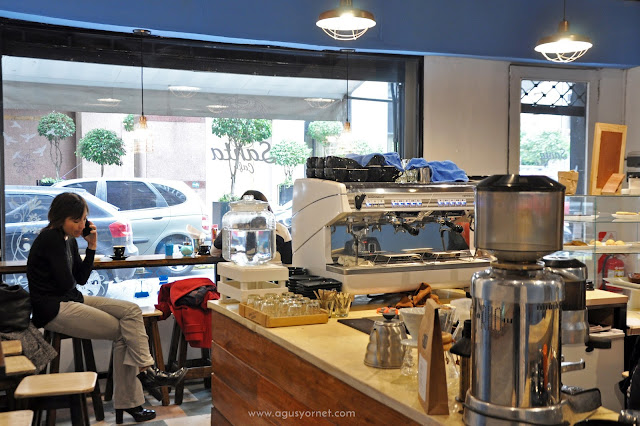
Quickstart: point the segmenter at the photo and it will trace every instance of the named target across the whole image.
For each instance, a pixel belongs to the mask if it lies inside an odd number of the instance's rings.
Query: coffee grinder
[[[550,255],[543,258],[544,265],[548,271],[561,276],[565,284],[565,297],[562,307],[562,324],[561,337],[563,345],[574,344],[586,345],[589,340],[589,327],[587,314],[586,299],[587,266],[577,259],[565,256],[554,255]]]
[[[468,425],[557,424],[563,421],[561,401],[561,311],[565,293],[562,277],[546,270],[539,258],[562,249],[564,186],[545,176],[495,175],[482,180],[476,187],[476,247],[491,251],[497,259],[488,269],[474,274],[471,285],[472,313],[471,386],[465,400],[464,422]]]

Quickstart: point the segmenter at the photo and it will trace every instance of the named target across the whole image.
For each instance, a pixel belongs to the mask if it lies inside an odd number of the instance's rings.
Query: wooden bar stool
[[[5,366],[5,376],[15,376],[33,374],[36,369],[35,365],[25,356],[19,355],[11,356],[4,358]]]
[[[20,410],[14,411],[4,412],[0,413],[0,426],[30,426],[32,422],[33,416],[33,411],[29,410]]]
[[[66,373],[31,375],[23,378],[14,393],[15,398],[28,408],[35,411],[35,424],[40,425],[41,410],[47,409],[70,408],[72,426],[89,426],[86,395],[94,390],[97,380],[97,372],[76,372],[74,373]]]
[[[24,376],[35,373],[36,367],[27,357],[20,355],[4,357],[4,367],[2,375],[0,375],[0,391],[5,392],[6,398],[6,406],[8,410],[15,410],[16,408],[15,404],[14,391]]]
[[[22,345],[20,340],[9,340],[0,342],[1,349],[4,356],[9,356],[18,355],[22,354]]]
[[[61,339],[72,338],[74,366],[76,372],[97,372],[92,343],[90,339],[82,339],[69,336],[63,334],[45,330],[45,340],[49,342],[59,355],[49,364],[49,374],[59,373]],[[91,395],[93,404],[95,417],[98,422],[104,420],[104,409],[99,384],[97,381]],[[47,412],[47,425],[51,426],[55,425],[56,415],[54,409]]]
[[[149,346],[150,352],[155,362],[157,368],[164,371],[165,366],[160,336],[158,326],[158,320],[163,314],[163,312],[152,307],[141,307],[143,319],[146,331],[149,338]],[[113,393],[113,348],[110,360],[109,370],[105,387],[104,401],[111,401]],[[164,407],[170,404],[168,387],[161,387],[159,390],[160,394],[156,396],[161,402]]]
[[[212,371],[211,364],[210,349],[201,348],[201,357],[194,359],[187,359],[187,354],[188,344],[180,327],[176,320],[173,327],[168,364],[171,371],[175,371],[183,367],[187,369],[185,380],[198,379],[204,379],[205,388],[211,389],[211,375]],[[184,381],[175,388],[174,404],[178,405],[182,404],[183,400],[184,386]]]

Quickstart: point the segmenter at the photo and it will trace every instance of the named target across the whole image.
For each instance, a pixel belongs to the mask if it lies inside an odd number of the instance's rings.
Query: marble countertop
[[[251,330],[279,345],[340,380],[419,423],[427,425],[459,425],[463,423],[461,414],[455,413],[448,415],[426,415],[418,399],[417,378],[402,377],[399,369],[379,369],[366,366],[363,361],[369,339],[368,335],[338,322],[336,318],[330,318],[327,324],[271,328],[266,328],[238,315],[238,304],[230,304],[219,301],[208,301],[209,308],[236,321]],[[350,312],[349,319],[377,316],[375,310],[360,306]],[[617,419],[617,414],[601,407],[592,417]]]

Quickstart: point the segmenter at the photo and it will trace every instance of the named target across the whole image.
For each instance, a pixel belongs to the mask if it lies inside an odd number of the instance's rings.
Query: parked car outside
[[[292,202],[291,200],[278,207],[274,210],[274,214],[277,221],[280,222],[287,227],[290,232],[292,223]]]
[[[39,233],[48,223],[48,212],[54,197],[63,192],[76,192],[86,200],[89,208],[88,219],[96,225],[98,236],[96,255],[113,255],[113,245],[124,245],[126,255],[138,255],[138,249],[133,243],[133,238],[130,222],[115,207],[95,197],[83,190],[45,186],[17,186],[7,185],[5,189],[5,232],[3,260],[26,261],[33,243]],[[104,296],[107,292],[109,282],[131,279],[136,271],[134,267],[124,269],[100,270],[93,271],[86,285],[79,287],[80,291],[88,295]],[[19,284],[28,290],[26,274],[9,274],[3,276],[4,281],[10,284]],[[88,243],[82,238],[77,238],[80,253],[84,254]]]
[[[117,207],[131,222],[134,238],[133,242],[138,248],[141,255],[156,254],[165,254],[165,244],[173,244],[175,252],[179,255],[179,246],[192,238],[187,229],[190,226],[205,234],[205,239],[211,240],[211,228],[209,215],[198,195],[182,181],[151,178],[82,178],[57,182],[54,187],[80,188]],[[161,273],[173,275],[185,275],[193,269],[192,265],[163,267]]]

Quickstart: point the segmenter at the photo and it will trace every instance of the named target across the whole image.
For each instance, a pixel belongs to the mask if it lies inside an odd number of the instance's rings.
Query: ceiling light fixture
[[[313,108],[323,109],[327,108],[332,105],[335,100],[326,98],[314,97],[316,98],[304,98],[305,101]]]
[[[106,106],[109,106],[114,107],[120,104],[121,100],[120,99],[110,98],[99,98],[97,100]]]
[[[320,14],[316,25],[324,30],[324,32],[334,39],[343,41],[348,40],[354,40],[360,37],[370,28],[377,25],[373,14],[368,11],[352,8],[352,0],[340,0],[340,7],[326,11]]]
[[[169,88],[170,92],[177,97],[186,98],[190,98],[194,96],[197,92],[202,90],[198,87],[189,86],[171,85],[167,88]]]
[[[346,119],[344,125],[344,132],[349,133],[351,132],[351,125],[349,119],[350,115],[349,114],[349,60],[349,53],[355,51],[352,49],[343,49],[342,51],[346,53]]]
[[[228,106],[227,105],[223,105],[215,104],[213,105],[208,105],[206,106],[209,111],[215,114],[221,113],[223,110],[228,108]]]
[[[583,56],[592,45],[591,41],[588,37],[569,33],[569,23],[566,19],[566,0],[563,0],[563,20],[559,23],[558,32],[553,35],[540,39],[535,47],[535,51],[539,52],[549,61],[566,63],[571,62]]]
[[[151,32],[145,29],[134,29],[133,33],[140,36],[140,68],[141,90],[141,115],[139,119],[139,125],[134,134],[134,153],[144,153],[153,151],[153,142],[151,134],[147,126],[147,119],[144,114],[144,73],[143,50],[143,43],[144,37],[149,36]]]

